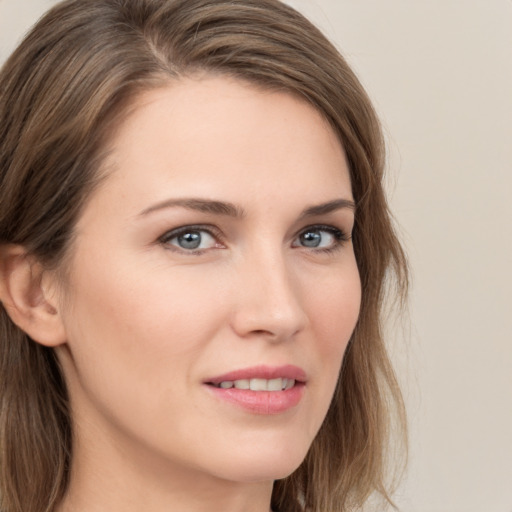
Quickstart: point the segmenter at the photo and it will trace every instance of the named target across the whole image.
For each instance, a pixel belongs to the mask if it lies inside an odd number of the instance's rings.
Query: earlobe
[[[29,256],[23,247],[16,245],[8,245],[0,247],[0,299],[5,309],[14,323],[34,340],[44,345],[53,347],[63,344],[66,340],[65,329],[54,297],[49,297],[48,290],[43,288],[43,278],[44,270],[41,264],[37,262],[35,258]]]

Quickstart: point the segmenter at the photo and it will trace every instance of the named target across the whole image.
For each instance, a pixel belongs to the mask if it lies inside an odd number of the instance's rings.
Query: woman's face
[[[302,461],[328,410],[345,349],[356,323],[360,302],[360,282],[350,236],[354,219],[350,181],[344,151],[326,121],[308,104],[282,92],[262,91],[231,78],[186,79],[144,94],[115,135],[104,167],[109,176],[92,195],[77,224],[65,286],[60,299],[60,310],[68,341],[57,349],[70,391],[78,442],[77,460],[94,460],[104,466],[116,464],[125,471],[169,472],[246,482],[278,479],[292,472]]]

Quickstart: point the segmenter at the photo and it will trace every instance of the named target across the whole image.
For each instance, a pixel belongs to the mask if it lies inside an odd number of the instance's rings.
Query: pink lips
[[[306,373],[299,367],[292,365],[286,365],[277,367],[263,366],[264,365],[232,371],[206,380],[205,384],[210,392],[220,399],[242,408],[253,413],[268,415],[282,413],[297,405],[301,400],[304,390],[306,378]],[[226,389],[218,387],[222,382],[242,380],[261,379],[270,380],[279,378],[295,380],[295,385],[291,388],[278,391],[255,391],[248,389],[238,389],[233,387]]]

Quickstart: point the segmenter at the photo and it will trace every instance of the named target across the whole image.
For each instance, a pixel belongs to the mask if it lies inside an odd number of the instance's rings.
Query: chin
[[[294,472],[300,465],[303,461],[307,453],[307,448],[299,450],[297,447],[282,447],[271,449],[259,449],[257,445],[255,450],[250,450],[250,453],[238,453],[231,457],[227,457],[223,460],[222,469],[218,467],[221,472],[218,476],[228,480],[235,480],[241,482],[273,481],[285,478]]]

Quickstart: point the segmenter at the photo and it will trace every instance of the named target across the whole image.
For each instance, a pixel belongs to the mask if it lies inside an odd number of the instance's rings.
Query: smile
[[[284,413],[298,405],[304,395],[307,378],[306,372],[301,368],[293,365],[273,366],[262,365],[233,371],[204,380],[205,387],[216,399],[253,414],[262,415],[271,415]]]
[[[254,378],[250,379],[242,379],[231,381],[223,381],[214,386],[223,389],[229,389],[234,388],[242,390],[261,391],[281,391],[288,390],[294,387],[295,383],[295,379],[283,378],[266,379],[258,378]]]

